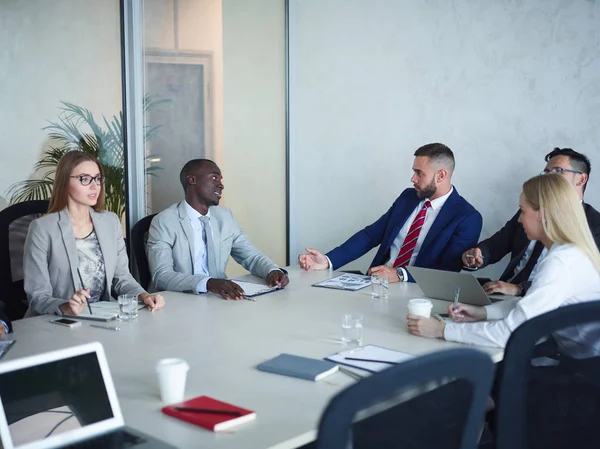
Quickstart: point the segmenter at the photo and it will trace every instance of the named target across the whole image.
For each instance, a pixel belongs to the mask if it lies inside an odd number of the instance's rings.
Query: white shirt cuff
[[[2,325],[5,329],[6,330],[6,334],[10,333],[9,332],[9,328],[6,322],[5,322],[1,320],[0,319],[0,324],[2,324]]]
[[[331,261],[328,256],[325,255],[326,258],[328,262],[328,269],[331,270],[332,270],[332,265]]]
[[[196,287],[196,292],[199,294],[208,292],[207,291],[207,283],[209,279],[212,279],[209,277],[205,277],[199,282],[198,283]]]

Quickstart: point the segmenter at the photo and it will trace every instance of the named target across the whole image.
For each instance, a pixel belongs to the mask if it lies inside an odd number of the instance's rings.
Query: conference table
[[[319,417],[330,399],[338,392],[357,381],[341,371],[316,382],[257,371],[257,365],[284,352],[319,359],[350,348],[341,342],[341,324],[343,315],[347,313],[364,315],[363,344],[372,344],[416,355],[467,345],[408,335],[405,319],[408,299],[422,296],[421,289],[414,283],[390,284],[388,299],[372,299],[370,287],[355,292],[313,287],[314,283],[330,278],[337,273],[329,271],[306,272],[296,267],[289,267],[290,285],[285,289],[257,297],[255,301],[226,301],[213,294],[199,295],[165,292],[166,307],[158,312],[141,311],[137,321],[119,323],[120,332],[90,327],[90,321],[74,329],[48,323],[55,316],[40,316],[14,322],[14,333],[7,337],[17,341],[2,361],[99,340],[104,346],[126,424],[180,448],[218,448],[275,449],[294,448],[315,440]],[[257,412],[256,421],[236,427],[227,432],[215,433],[162,414],[155,365],[160,358],[184,358],[190,366],[185,392],[186,398],[206,395]],[[469,346],[487,352],[496,363],[502,359],[503,351],[497,348]],[[433,300],[433,313],[447,312],[449,302]],[[253,280],[248,274],[243,280]]]

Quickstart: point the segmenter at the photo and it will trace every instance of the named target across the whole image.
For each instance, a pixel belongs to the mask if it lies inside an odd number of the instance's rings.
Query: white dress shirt
[[[6,332],[7,335],[9,333],[9,329],[7,323],[3,322],[5,321],[0,320],[0,325],[1,325],[5,328]]]
[[[208,280],[209,280],[208,257],[206,245],[202,237],[204,224],[199,218],[203,216],[185,201],[184,201],[186,210],[190,219],[192,228],[194,232],[194,250],[193,259],[194,275],[208,276],[198,283],[196,288],[198,293],[206,293],[207,289],[206,285]],[[210,208],[205,216],[210,219]],[[206,231],[212,233],[212,227]]]
[[[556,244],[551,247],[543,261],[539,263],[537,275],[534,279],[531,287],[523,298],[508,299],[487,306],[487,321],[472,323],[446,323],[444,334],[446,340],[468,343],[485,346],[504,347],[513,331],[526,320],[566,305],[600,299],[600,274],[585,254],[578,248],[569,244],[560,245]],[[600,355],[599,342],[586,339],[586,333],[580,327],[554,334],[560,347],[578,347],[579,354],[567,354],[581,359],[583,353]]]
[[[421,247],[426,237],[441,209],[453,191],[453,186],[450,191],[445,195],[430,201],[431,207],[427,210],[423,225],[420,232],[417,242],[408,265],[413,265],[419,253]],[[392,244],[390,251],[390,260],[385,264],[388,266],[393,266],[410,228],[415,218],[425,203],[426,199],[423,199],[417,206],[412,213],[407,219]],[[404,282],[408,282],[408,275],[405,269],[402,268]]]

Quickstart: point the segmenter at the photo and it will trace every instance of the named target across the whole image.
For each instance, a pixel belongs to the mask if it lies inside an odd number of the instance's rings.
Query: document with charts
[[[321,287],[354,291],[356,291],[371,285],[371,281],[370,276],[359,275],[353,274],[343,274],[332,278],[312,285],[316,287]]]

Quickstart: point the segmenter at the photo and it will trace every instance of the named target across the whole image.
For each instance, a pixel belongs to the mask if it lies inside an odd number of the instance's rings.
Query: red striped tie
[[[421,229],[424,223],[428,208],[432,206],[428,198],[424,203],[421,209],[416,216],[406,236],[396,259],[393,265],[394,268],[399,267],[404,267],[408,265],[412,256],[415,247],[418,240]]]

